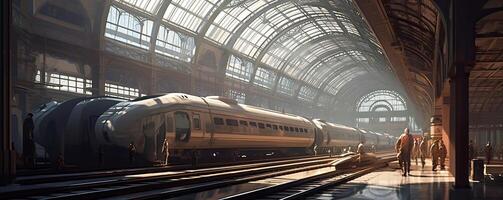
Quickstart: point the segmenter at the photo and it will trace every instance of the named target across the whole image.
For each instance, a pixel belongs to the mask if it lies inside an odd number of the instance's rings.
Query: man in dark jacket
[[[27,117],[23,122],[23,156],[25,164],[28,167],[34,167],[35,151],[35,147],[33,135],[34,126],[33,115],[32,113],[28,113]]]
[[[440,162],[441,170],[445,170],[445,160],[447,155],[447,151],[446,147],[443,142],[444,141],[440,140],[439,151]]]
[[[484,151],[486,158],[487,164],[490,164],[491,159],[492,161],[493,154],[493,150],[490,142],[488,142],[485,147],[484,150]]]
[[[428,156],[428,147],[426,137],[423,137],[421,142],[420,143],[420,149],[419,147],[420,152],[422,168],[424,168],[424,167],[426,163],[425,161],[427,156]]]
[[[412,150],[414,143],[412,134],[411,136],[408,128],[405,128],[403,133],[398,140],[400,141],[396,143],[399,150],[399,156],[400,160],[399,161],[401,164],[403,175],[404,176],[410,175],[411,157]]]
[[[435,140],[431,147],[430,152],[431,152],[432,162],[432,171],[436,171],[436,168],[438,164],[438,161],[440,152],[439,147],[439,141],[437,140]]]

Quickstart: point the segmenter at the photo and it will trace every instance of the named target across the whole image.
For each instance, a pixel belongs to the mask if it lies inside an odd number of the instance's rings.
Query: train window
[[[198,114],[193,114],[193,123],[194,129],[200,129],[201,127],[200,119],[200,115]]]
[[[248,126],[248,122],[247,121],[243,121],[241,120],[240,119],[239,124],[243,126]]]
[[[188,142],[190,137],[190,119],[188,114],[184,112],[175,112],[175,131],[176,139],[177,141]]]
[[[305,131],[303,132],[308,133],[308,130],[306,129],[303,130]]]
[[[275,130],[279,129],[278,128],[278,126],[276,125],[272,125],[272,128]]]
[[[266,124],[267,129],[268,128],[271,128],[271,124]]]
[[[265,127],[263,123],[258,123],[258,127],[262,129],[266,128]]]
[[[226,122],[227,126],[238,126],[238,121],[234,119],[226,119]]]
[[[224,123],[223,119],[218,117],[214,117],[214,124],[217,125],[224,125]]]
[[[292,132],[294,132],[294,128],[293,127],[289,127],[289,130]]]
[[[303,128],[299,128],[299,130],[302,134],[304,131],[304,129]]]
[[[250,124],[249,122],[250,126],[257,127],[257,123],[255,122],[250,122]]]
[[[299,128],[295,127],[295,132],[299,132]]]
[[[279,126],[279,129],[282,130],[283,130],[283,126]]]

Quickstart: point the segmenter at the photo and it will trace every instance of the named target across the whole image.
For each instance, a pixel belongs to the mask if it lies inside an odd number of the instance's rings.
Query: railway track
[[[175,171],[192,170],[197,169],[191,165],[169,165],[171,166],[147,167],[140,168],[120,169],[102,170],[88,171],[84,171],[72,173],[52,174],[45,174],[25,175],[17,177],[15,181],[16,184],[27,185],[33,184],[50,183],[63,181],[80,180],[85,179],[98,178],[129,175],[147,173],[152,173],[170,171]],[[219,167],[234,166],[248,164],[254,164],[270,162],[281,161],[287,161],[297,159],[301,159],[314,158],[311,156],[297,156],[299,157],[278,158],[258,160],[253,160],[241,161],[229,163],[207,163],[201,164],[197,166],[198,169]],[[318,156],[318,158],[323,158],[327,156]]]
[[[294,171],[305,170],[326,166],[328,162],[335,158],[323,157],[315,157],[278,161],[223,167],[212,168],[196,170],[185,170],[174,172],[163,172],[127,175],[115,177],[105,177],[76,182],[62,182],[59,184],[35,184],[23,189],[0,192],[0,196],[7,198],[51,199],[91,199],[102,198],[126,194],[139,193],[159,189],[174,188],[189,185],[214,181],[229,180],[239,180],[236,178],[241,177],[278,172],[285,173],[289,173]],[[174,190],[169,194],[180,194],[189,190]],[[199,189],[208,189],[208,187],[199,187]]]
[[[393,155],[389,156],[386,156],[380,159],[376,162],[372,164],[358,168],[350,169],[337,170],[293,181],[258,189],[224,198],[223,199],[227,200],[250,199],[259,199],[263,200],[280,199],[284,200],[305,199],[314,196],[329,190],[338,185],[342,184],[385,166],[387,163],[396,159]]]

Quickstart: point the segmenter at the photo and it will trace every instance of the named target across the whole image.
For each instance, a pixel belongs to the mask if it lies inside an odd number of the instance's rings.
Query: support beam
[[[2,96],[0,102],[0,141],[0,186],[11,182],[15,174],[15,160],[11,144],[10,129],[10,98],[11,94],[10,65],[11,54],[10,49],[10,32],[11,18],[12,0],[3,0],[1,3],[1,21],[2,27],[1,34],[2,38],[1,40],[2,56],[1,60],[2,64],[1,68],[0,90]]]
[[[468,171],[469,158],[468,157],[468,145],[469,137],[468,133],[469,115],[469,103],[468,99],[469,81],[469,72],[473,66],[475,59],[475,18],[476,10],[472,8],[472,0],[457,0],[450,2],[451,9],[450,18],[450,33],[451,43],[450,48],[451,52],[450,67],[451,74],[450,97],[450,115],[449,132],[450,144],[455,147],[450,149],[454,159],[451,166],[451,171],[455,177],[454,189],[469,188]]]

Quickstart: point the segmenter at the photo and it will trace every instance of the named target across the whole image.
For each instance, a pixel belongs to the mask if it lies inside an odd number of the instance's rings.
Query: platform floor
[[[413,163],[411,169],[411,176],[403,177],[396,161],[391,163],[390,166],[368,174],[342,185],[332,189],[333,193],[327,192],[311,199],[367,199],[371,200],[382,199],[390,200],[401,199],[432,199],[436,200],[453,199],[459,200],[466,199],[503,199],[503,185],[499,184],[490,183],[471,182],[472,188],[469,190],[451,190],[454,180],[447,170],[443,170],[431,171],[431,162],[429,159],[424,169],[418,166]]]

